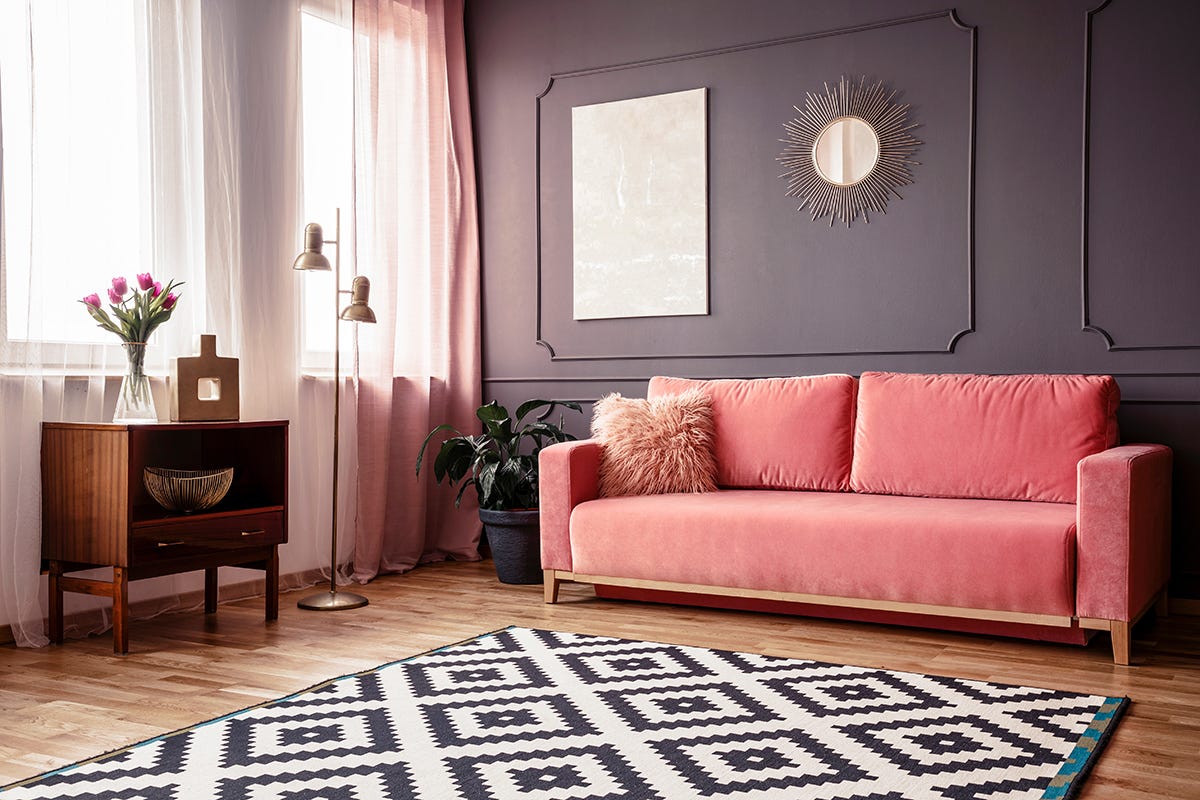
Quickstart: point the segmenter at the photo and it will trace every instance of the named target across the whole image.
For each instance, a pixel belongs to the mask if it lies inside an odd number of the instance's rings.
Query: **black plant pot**
[[[508,584],[539,584],[543,582],[540,554],[540,536],[539,513],[537,509],[512,511],[480,509],[479,514],[491,549],[495,567],[499,581]]]

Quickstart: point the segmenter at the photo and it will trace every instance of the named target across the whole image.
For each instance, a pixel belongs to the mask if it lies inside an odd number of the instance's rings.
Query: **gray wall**
[[[1074,372],[1114,374],[1122,387],[1122,438],[1167,443],[1176,450],[1174,594],[1200,598],[1200,313],[1200,269],[1190,240],[1200,172],[1200,108],[1193,76],[1200,73],[1200,3],[1117,0],[1090,16],[1100,0],[965,2],[950,14],[881,27],[872,23],[928,14],[930,5],[906,0],[796,2],[792,0],[475,0],[466,6],[482,224],[485,396],[514,404],[532,396],[589,401],[611,391],[641,397],[649,376],[745,377],[887,370],[914,372]],[[709,86],[709,213],[711,314],[705,317],[572,321],[570,286],[569,129],[563,113],[570,105]],[[921,140],[914,184],[881,216],[849,229],[809,221],[784,194],[775,158],[791,104],[844,74],[879,79],[902,92]],[[786,42],[676,61],[667,57],[781,39]],[[587,414],[572,424],[584,434]]]

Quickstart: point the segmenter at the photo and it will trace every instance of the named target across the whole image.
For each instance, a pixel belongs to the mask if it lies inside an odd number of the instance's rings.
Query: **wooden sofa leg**
[[[549,569],[544,571],[544,602],[547,604],[555,604],[558,600],[559,589],[561,582],[557,575],[556,570]]]
[[[1155,602],[1155,613],[1158,618],[1167,618],[1169,614],[1169,599],[1167,590],[1165,588]]]
[[[1110,623],[1110,629],[1113,649],[1114,661],[1116,665],[1128,666],[1130,661],[1131,626],[1129,622],[1113,620]]]

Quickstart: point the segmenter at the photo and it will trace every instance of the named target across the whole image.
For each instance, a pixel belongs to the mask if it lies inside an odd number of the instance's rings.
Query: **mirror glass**
[[[818,174],[828,182],[841,186],[848,186],[857,183],[867,176],[879,160],[879,140],[873,128],[859,117],[844,116],[833,120],[818,135],[813,147],[813,161]]]

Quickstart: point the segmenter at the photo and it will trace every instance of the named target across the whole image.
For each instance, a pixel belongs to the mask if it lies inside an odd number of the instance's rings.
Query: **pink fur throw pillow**
[[[716,466],[713,451],[714,427],[710,397],[702,391],[692,390],[673,396],[665,396],[649,400],[623,397],[616,393],[605,396],[595,403],[591,426],[592,436],[603,445],[599,473],[599,496],[715,491]]]

